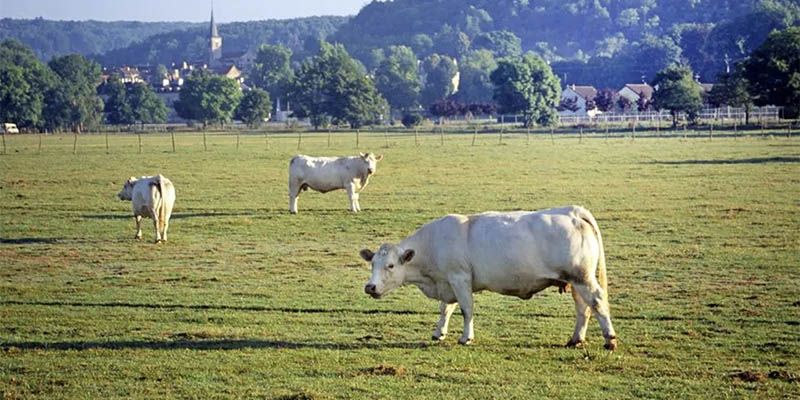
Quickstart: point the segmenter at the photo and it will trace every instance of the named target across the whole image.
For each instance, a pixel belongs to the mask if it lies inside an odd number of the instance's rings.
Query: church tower
[[[222,57],[222,38],[219,34],[217,27],[215,23],[213,11],[213,6],[211,12],[210,29],[210,33],[209,42],[210,46],[209,51],[209,61],[208,65],[211,66],[216,65]]]

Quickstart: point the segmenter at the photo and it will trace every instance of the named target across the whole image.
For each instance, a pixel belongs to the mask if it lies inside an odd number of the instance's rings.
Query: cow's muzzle
[[[376,299],[380,298],[382,294],[377,293],[375,284],[367,284],[364,289],[365,293]]]

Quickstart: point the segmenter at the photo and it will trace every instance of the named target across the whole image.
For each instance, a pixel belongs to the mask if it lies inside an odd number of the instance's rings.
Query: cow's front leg
[[[298,197],[300,193],[301,189],[301,185],[294,180],[290,180],[289,185],[289,209],[290,213],[295,214],[298,212],[297,207],[298,201]]]
[[[467,345],[471,343],[474,338],[473,323],[473,300],[471,278],[467,275],[461,274],[450,279],[450,284],[456,297],[458,304],[460,305],[464,320],[464,327],[462,335],[459,341],[460,344]]]
[[[347,186],[346,188],[348,196],[350,202],[350,206],[349,210],[352,212],[358,212],[358,194],[356,190],[355,184],[351,182]]]
[[[444,340],[448,332],[449,321],[452,314],[456,308],[458,303],[448,303],[444,301],[440,303],[440,317],[437,323],[437,325],[432,337],[433,340]]]
[[[136,240],[140,240],[142,238],[141,223],[142,218],[139,214],[134,216],[135,220],[136,228],[137,231],[135,237]]]
[[[583,300],[577,290],[572,290],[571,292],[575,302],[576,318],[575,329],[572,337],[566,345],[568,347],[580,347],[585,341],[585,337],[588,325],[588,322],[591,316],[591,309]]]

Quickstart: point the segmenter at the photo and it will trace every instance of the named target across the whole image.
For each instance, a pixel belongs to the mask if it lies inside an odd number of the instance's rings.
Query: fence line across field
[[[412,129],[379,127],[355,130],[340,130],[334,129],[319,131],[304,130],[286,131],[252,130],[248,131],[186,132],[164,131],[152,133],[138,132],[112,132],[50,135],[42,134],[3,135],[2,154],[25,153],[45,154],[57,150],[79,155],[88,151],[102,151],[108,154],[130,151],[139,154],[154,151],[166,153],[229,151],[239,151],[251,149],[301,151],[305,148],[347,148],[364,151],[376,151],[381,148],[454,145],[459,146],[514,145],[530,145],[533,141],[555,143],[556,139],[563,140],[575,140],[578,144],[587,139],[628,139],[632,141],[645,138],[694,138],[712,140],[719,136],[740,137],[794,137],[798,125],[797,121],[784,120],[776,122],[764,122],[746,127],[735,124],[712,124],[690,127],[683,125],[673,129],[670,125],[651,127],[634,125],[630,127],[610,124],[572,127],[568,126],[541,128],[508,127],[492,125],[446,126],[419,127]]]

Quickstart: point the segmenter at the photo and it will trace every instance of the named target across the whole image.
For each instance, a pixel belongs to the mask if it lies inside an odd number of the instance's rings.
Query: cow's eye
[[[393,269],[394,267],[394,265],[392,264],[390,264],[388,265],[387,266],[388,269]]]

